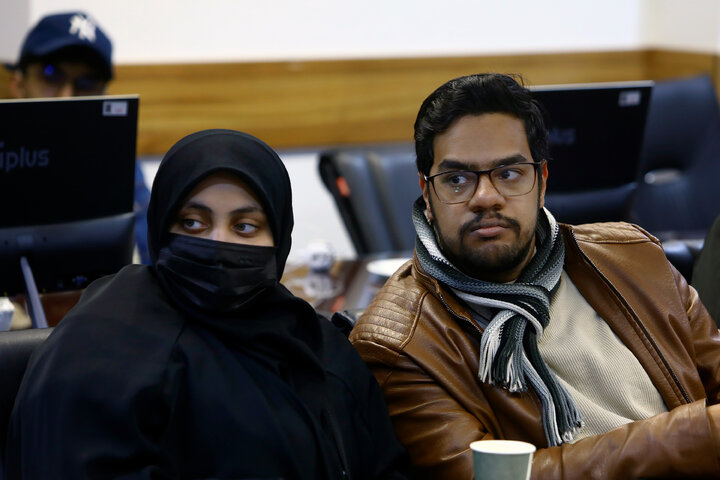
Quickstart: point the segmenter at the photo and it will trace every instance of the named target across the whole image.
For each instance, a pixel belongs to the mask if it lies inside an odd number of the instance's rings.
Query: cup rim
[[[524,441],[508,440],[479,440],[477,441],[473,441],[470,445],[470,449],[477,452],[506,455],[525,455],[533,453],[536,451],[536,447],[532,444]]]

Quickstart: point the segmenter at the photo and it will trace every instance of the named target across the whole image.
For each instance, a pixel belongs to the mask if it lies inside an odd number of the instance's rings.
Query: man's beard
[[[472,220],[463,225],[458,233],[459,251],[454,251],[449,246],[444,237],[437,227],[435,221],[431,223],[439,247],[448,260],[457,268],[464,273],[474,278],[483,279],[487,277],[493,277],[513,270],[525,261],[533,244],[534,234],[537,223],[537,215],[532,231],[525,242],[520,241],[521,227],[518,221],[489,211],[483,211]],[[468,246],[465,242],[465,232],[473,229],[473,225],[487,218],[499,219],[505,222],[516,234],[518,240],[512,244],[493,245],[494,252],[488,252],[484,249]],[[433,208],[431,200],[429,208]],[[487,239],[488,243],[493,239]]]

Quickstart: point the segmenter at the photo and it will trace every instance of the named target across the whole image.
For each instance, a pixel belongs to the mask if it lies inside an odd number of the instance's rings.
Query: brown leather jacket
[[[717,327],[683,277],[667,261],[658,241],[638,227],[623,223],[574,226],[560,225],[566,248],[565,269],[581,293],[638,359],[667,405],[669,412],[569,444],[548,448],[541,422],[539,399],[533,392],[514,393],[477,381],[478,347],[482,331],[471,319],[462,302],[421,269],[417,257],[403,266],[390,278],[354,328],[350,338],[381,384],[398,437],[409,451],[419,478],[440,479],[471,479],[473,470],[469,445],[473,440],[498,438],[528,441],[536,445],[532,474],[532,479],[619,479],[645,477],[720,478],[720,407],[706,407],[720,402],[720,338]]]

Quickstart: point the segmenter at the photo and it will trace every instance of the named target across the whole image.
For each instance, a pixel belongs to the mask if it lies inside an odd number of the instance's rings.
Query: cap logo
[[[94,42],[96,37],[96,27],[91,20],[80,15],[74,15],[70,20],[71,25],[69,31],[70,35],[77,35],[79,39]]]

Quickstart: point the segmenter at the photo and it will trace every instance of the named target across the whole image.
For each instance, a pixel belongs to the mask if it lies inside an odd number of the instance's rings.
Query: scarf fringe
[[[495,355],[500,344],[500,340],[498,336],[496,336],[489,339],[481,350],[480,354],[478,378],[482,381],[490,384],[494,384],[494,380],[491,374],[492,367]]]

